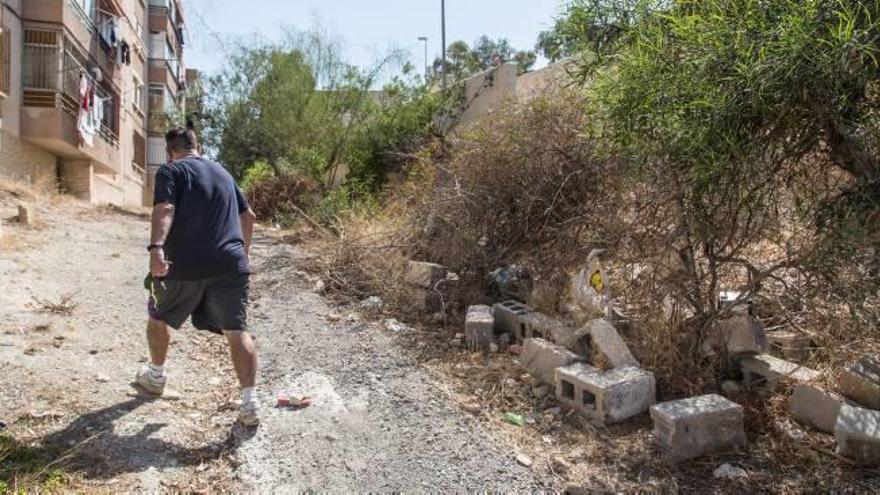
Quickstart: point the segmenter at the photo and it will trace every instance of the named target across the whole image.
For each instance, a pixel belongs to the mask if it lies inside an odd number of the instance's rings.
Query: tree
[[[536,61],[537,57],[533,51],[520,51],[513,48],[505,38],[494,40],[484,35],[475,41],[472,47],[465,42],[460,40],[451,43],[447,49],[447,56],[446,73],[449,80],[454,82],[464,79],[495,66],[500,62],[513,62],[519,64],[519,73],[524,73],[529,71]],[[439,56],[433,63],[433,79],[435,83],[443,77],[443,60]]]
[[[633,177],[640,182],[650,218],[643,232],[676,248],[687,276],[681,295],[699,316],[714,311],[714,298],[725,272],[743,269],[742,289],[753,294],[762,284],[801,276],[822,286],[840,286],[842,273],[851,273],[860,286],[877,285],[878,278],[855,275],[877,264],[871,225],[880,210],[880,26],[880,3],[851,0],[718,0],[692,1],[578,0],[570,3],[566,25],[578,35],[567,49],[578,50],[581,80],[589,84],[595,108],[620,156],[628,157]],[[748,253],[760,243],[778,246],[772,259],[753,260]]]

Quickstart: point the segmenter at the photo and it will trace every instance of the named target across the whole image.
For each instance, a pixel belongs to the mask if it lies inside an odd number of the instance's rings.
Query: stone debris
[[[843,402],[842,398],[834,394],[822,390],[811,385],[801,383],[795,386],[790,401],[790,407],[792,415],[797,421],[806,424],[826,433],[833,433]]]
[[[714,477],[718,479],[727,479],[732,480],[740,478],[747,477],[748,473],[742,468],[725,463],[714,470],[713,473]]]
[[[841,409],[834,428],[834,434],[837,444],[837,453],[852,460],[863,466],[880,466],[880,411],[871,410],[844,404]]]
[[[799,361],[808,360],[812,352],[813,344],[809,336],[798,332],[783,330],[778,330],[767,332],[766,336],[771,351],[779,357]]]
[[[492,309],[488,306],[482,305],[468,306],[465,325],[465,338],[470,349],[480,349],[487,350],[494,342],[494,319]]]
[[[384,328],[387,330],[400,333],[409,331],[410,329],[407,325],[395,319],[386,319],[383,323]]]
[[[25,226],[31,226],[35,219],[34,211],[30,206],[22,204],[18,206],[18,223]]]
[[[591,321],[587,325],[589,338],[588,353],[592,360],[595,366],[600,360],[605,362],[612,368],[622,367],[627,366],[638,367],[639,364],[631,353],[625,342],[615,328],[606,319],[599,319]]]
[[[619,422],[647,411],[656,401],[656,381],[653,373],[634,367],[623,367],[604,372],[584,363],[577,363],[564,367],[556,369],[556,395],[559,400],[592,419],[608,422]]]
[[[702,396],[667,402],[655,405],[650,408],[650,413],[654,423],[654,438],[673,461],[677,462],[746,445],[746,437],[744,431],[744,411],[742,406],[716,394]]]
[[[542,382],[549,384],[555,384],[556,368],[566,366],[584,360],[580,356],[560,346],[555,345],[543,339],[526,339],[520,359],[520,363],[528,370],[530,374]]]
[[[522,318],[534,310],[526,305],[514,300],[509,300],[493,305],[493,311],[496,333],[509,334],[513,336],[517,342],[521,342],[525,341],[526,325]]]
[[[746,356],[739,359],[739,364],[744,377],[744,383],[748,386],[754,383],[765,384],[771,389],[779,380],[786,379],[801,383],[809,383],[821,377],[819,372],[806,367],[765,354],[760,354],[753,356]],[[756,380],[755,375],[761,378]]]
[[[533,460],[528,455],[522,454],[518,454],[516,457],[516,461],[520,464],[525,467],[529,467],[533,464]]]
[[[521,315],[519,319],[520,323],[525,325],[523,330],[524,338],[541,338],[550,341],[555,342],[554,338],[559,332],[558,328],[565,326],[562,323],[555,319],[542,313],[536,312],[529,312],[524,315]]]
[[[735,313],[728,318],[717,321],[709,336],[703,343],[701,348],[705,355],[712,356],[722,352],[733,355],[748,353],[762,353],[768,350],[766,334],[763,324],[753,316],[747,313]]]
[[[880,409],[880,358],[873,356],[866,356],[850,365],[843,371],[839,379],[839,390],[845,396],[868,408]]]
[[[432,289],[435,284],[447,277],[448,269],[441,265],[429,262],[409,261],[407,267],[404,279],[407,284],[425,289]]]
[[[451,281],[457,278],[444,266],[433,263],[413,261],[409,261],[404,276],[404,280],[411,290],[407,292],[406,303],[425,313],[434,313],[442,309],[441,286],[443,281]]]

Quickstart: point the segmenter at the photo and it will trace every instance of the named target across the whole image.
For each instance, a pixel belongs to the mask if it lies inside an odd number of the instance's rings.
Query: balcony
[[[80,107],[79,91],[81,68],[87,66],[85,57],[73,50],[73,44],[59,31],[26,29],[24,33],[22,64],[22,80],[23,96],[21,114],[21,133],[22,139],[46,149],[59,156],[72,159],[88,159],[94,163],[99,173],[116,173],[120,155],[118,145],[118,95],[99,83],[94,83],[96,96],[104,99],[104,115],[91,145],[83,144],[76,126]]]
[[[111,54],[108,46],[101,40],[100,29],[103,22],[109,17],[108,13],[120,13],[121,9],[117,0],[94,0],[90,7],[84,8],[78,0],[27,0],[22,3],[22,18],[26,24],[37,23],[41,28],[47,24],[61,25],[71,42],[77,43],[81,51],[88,53],[108,79],[117,79],[121,74],[120,68]]]
[[[175,92],[182,90],[185,85],[185,78],[183,77],[179,62],[173,59],[155,58],[150,58],[149,63],[148,79],[149,83],[164,84],[175,90]]]

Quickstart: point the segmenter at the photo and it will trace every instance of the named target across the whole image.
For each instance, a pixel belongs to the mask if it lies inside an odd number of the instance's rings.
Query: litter
[[[524,426],[525,422],[523,416],[510,412],[506,412],[504,415],[504,419],[510,423],[519,426]]]
[[[298,409],[302,409],[311,406],[313,400],[309,397],[302,397],[298,399],[291,399],[286,396],[282,395],[278,397],[276,403],[276,407],[279,408]]]

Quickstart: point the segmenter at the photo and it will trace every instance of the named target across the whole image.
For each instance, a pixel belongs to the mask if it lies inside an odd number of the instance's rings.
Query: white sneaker
[[[163,394],[166,381],[166,375],[158,376],[148,367],[144,367],[136,374],[136,384],[151,394],[159,396]]]
[[[259,425],[259,406],[257,401],[250,401],[242,404],[239,409],[238,421],[244,426],[249,427]]]

